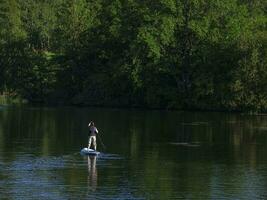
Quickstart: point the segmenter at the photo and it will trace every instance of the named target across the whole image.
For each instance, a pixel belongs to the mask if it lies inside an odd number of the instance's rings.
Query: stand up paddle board
[[[87,148],[83,148],[81,151],[81,154],[86,155],[97,155],[101,153],[92,149]]]

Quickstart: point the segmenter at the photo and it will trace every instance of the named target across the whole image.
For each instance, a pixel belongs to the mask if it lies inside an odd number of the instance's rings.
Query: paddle
[[[102,141],[101,137],[100,136],[98,132],[97,136],[99,137],[99,140],[104,150],[106,150],[106,147]]]

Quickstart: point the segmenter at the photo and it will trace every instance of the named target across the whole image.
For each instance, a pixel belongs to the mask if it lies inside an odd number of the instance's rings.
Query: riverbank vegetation
[[[178,109],[193,109],[259,111],[267,111],[267,65],[266,46],[267,42],[266,25],[266,2],[262,0],[159,0],[155,1],[121,0],[108,1],[102,0],[9,0],[0,2],[0,91],[14,94],[31,102],[72,104],[76,105],[121,106]]]

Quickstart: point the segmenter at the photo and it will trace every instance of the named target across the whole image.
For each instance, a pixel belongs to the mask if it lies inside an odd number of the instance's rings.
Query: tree
[[[27,39],[30,47],[36,51],[46,51],[53,50],[53,39],[57,25],[56,23],[57,19],[56,14],[57,10],[55,9],[60,5],[60,1],[55,1],[47,0],[43,1],[33,0],[20,0],[21,9],[24,17],[22,17],[24,29],[27,31],[28,35]]]

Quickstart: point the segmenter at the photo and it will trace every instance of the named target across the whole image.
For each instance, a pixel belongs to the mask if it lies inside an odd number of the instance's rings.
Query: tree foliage
[[[5,91],[13,91],[17,94],[32,101],[51,102],[61,102],[84,105],[133,106],[156,108],[209,109],[266,111],[267,107],[267,91],[265,87],[267,78],[266,59],[266,1],[258,0],[249,1],[245,0],[159,0],[155,1],[125,0],[106,1],[102,0],[41,0],[14,0],[6,1],[0,0],[0,90]]]

